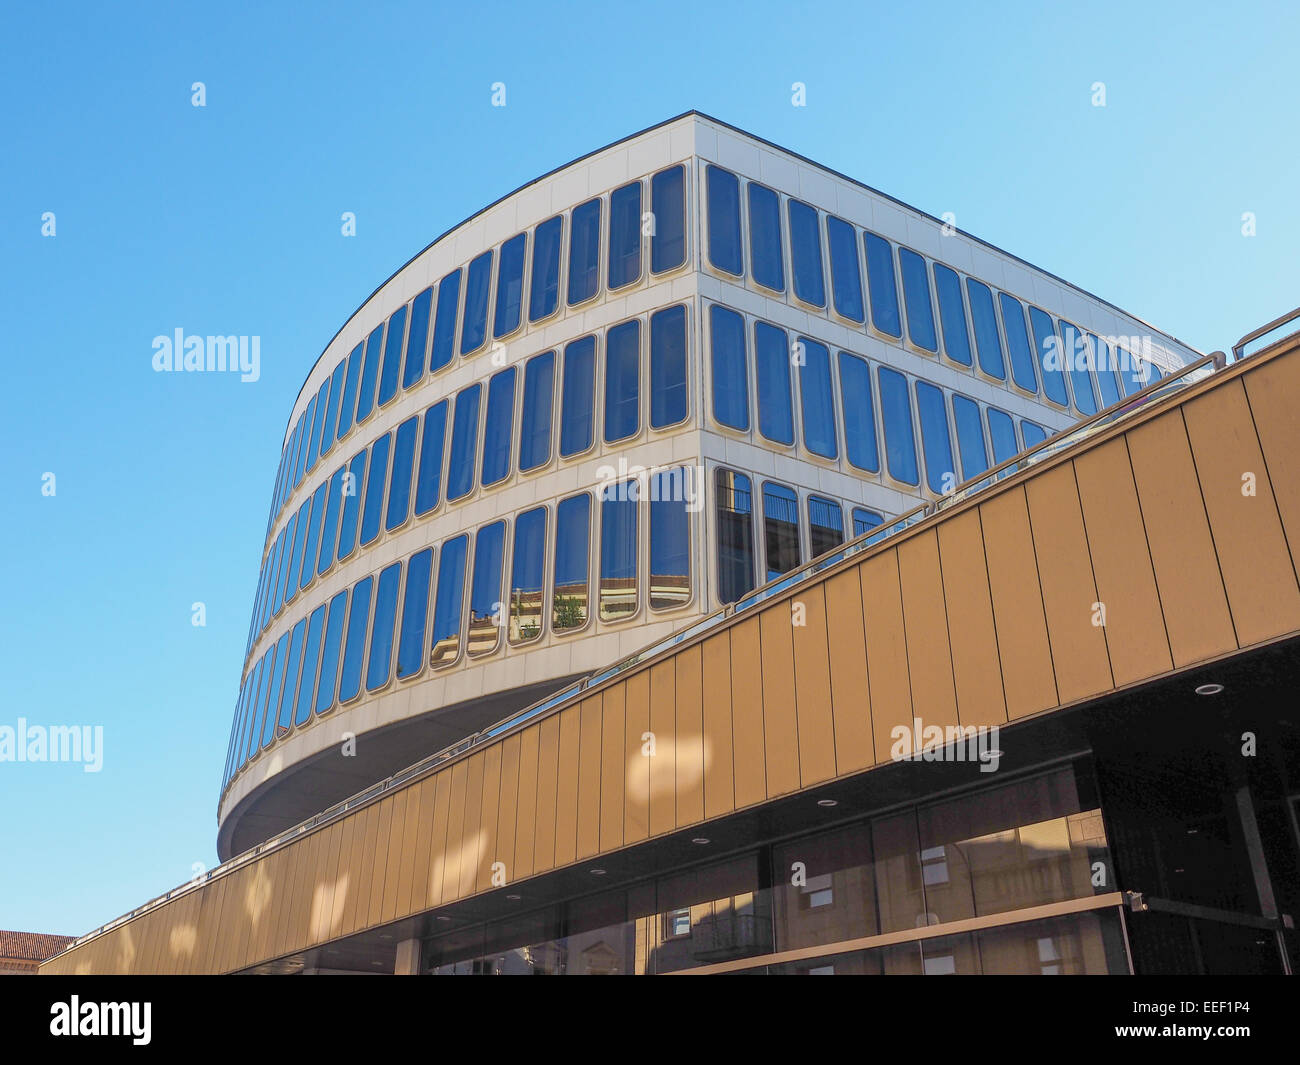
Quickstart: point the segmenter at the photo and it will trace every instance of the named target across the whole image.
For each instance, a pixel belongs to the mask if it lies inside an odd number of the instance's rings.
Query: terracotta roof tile
[[[46,934],[0,930],[0,958],[5,959],[40,961],[53,956],[69,944],[74,937]]]

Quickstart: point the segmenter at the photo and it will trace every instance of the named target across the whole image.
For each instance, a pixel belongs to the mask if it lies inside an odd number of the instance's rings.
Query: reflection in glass
[[[992,294],[988,287],[979,281],[968,277],[966,281],[980,370],[987,375],[999,380],[1006,380],[1002,348]]]
[[[774,291],[781,292],[785,289],[779,203],[779,196],[773,190],[755,182],[749,182],[747,186],[751,274],[756,282]]]
[[[956,272],[943,264],[935,263],[933,267],[935,284],[939,306],[945,353],[950,360],[969,367],[972,361],[970,341],[960,280]]]
[[[718,593],[721,604],[734,602],[754,588],[754,542],[751,481],[748,476],[720,467],[716,472],[716,495],[718,554]]]
[[[835,216],[827,216],[827,238],[831,269],[832,291],[835,311],[842,316],[858,323],[864,322],[864,309],[862,293],[860,266],[854,229],[850,224]]]
[[[810,539],[810,558],[816,558],[844,543],[843,513],[840,504],[833,500],[818,496],[810,496],[808,502]]]
[[[637,608],[637,482],[633,480],[604,488],[601,500],[601,551],[599,613],[602,621],[615,621],[632,616]]]
[[[684,167],[679,165],[655,174],[651,181],[651,208],[654,214],[655,228],[651,243],[651,270],[656,273],[676,268],[684,262],[686,257]]]
[[[583,493],[560,501],[557,507],[552,629],[556,632],[570,631],[585,626],[588,616],[589,581],[588,576],[589,559],[590,495]]]
[[[584,452],[591,447],[593,440],[595,365],[595,337],[587,336],[569,343],[564,350],[561,420],[560,453],[563,458]]]
[[[902,337],[892,247],[889,242],[873,233],[863,233],[872,323],[877,330],[895,338]]]
[[[600,232],[601,218],[601,199],[595,198],[573,209],[571,220],[568,291],[567,300],[570,306],[582,303],[594,297],[599,289]]]
[[[351,610],[348,618],[339,685],[339,702],[344,703],[356,697],[360,693],[365,646],[373,587],[373,577],[366,577],[354,586],[351,597]]]
[[[610,244],[608,270],[608,288],[613,290],[635,282],[641,276],[641,262],[642,186],[640,180],[613,190],[610,200]]]
[[[1070,381],[1076,407],[1085,417],[1097,413],[1098,407],[1090,370],[1095,354],[1087,336],[1080,329],[1064,319],[1058,319],[1065,364]]]
[[[717,304],[711,304],[710,309],[711,380],[714,419],[723,425],[744,432],[749,429],[748,392],[744,319],[734,311]]]
[[[713,165],[708,165],[706,172],[707,203],[710,263],[719,270],[739,277],[743,272],[741,249],[741,231],[739,185],[736,175]]]
[[[986,410],[994,465],[999,465],[1017,455],[1021,449],[1017,443],[1013,419],[1010,415],[998,409],[990,407]]]
[[[1050,434],[1043,427],[1027,419],[1021,419],[1021,431],[1025,449],[1029,449],[1046,440]]]
[[[560,264],[563,216],[556,216],[539,224],[535,229],[530,293],[529,320],[535,322],[550,316],[558,306]]]
[[[527,237],[526,233],[521,233],[502,244],[498,268],[497,286],[493,330],[494,339],[513,333],[518,327],[521,319],[523,274]]]
[[[1042,310],[1031,305],[1029,309],[1031,328],[1033,334],[1038,364],[1042,372],[1043,390],[1047,398],[1061,406],[1069,406],[1060,339],[1056,333],[1052,318]]]
[[[361,545],[368,545],[378,537],[388,475],[389,458],[393,434],[387,433],[375,441],[371,447],[365,488],[365,497],[361,527]]]
[[[392,466],[385,518],[385,528],[390,532],[406,522],[410,506],[410,493],[415,443],[419,425],[419,416],[412,416],[398,426],[395,434]]]
[[[942,390],[927,382],[919,380],[916,384],[917,392],[917,405],[925,457],[927,483],[931,491],[940,494],[951,492],[957,483],[951,443],[948,419]]]
[[[345,589],[333,595],[328,605],[328,613],[321,646],[321,659],[320,678],[317,687],[314,709],[317,716],[331,710],[334,704],[339,661],[349,591]]]
[[[650,427],[659,429],[677,424],[686,418],[687,410],[686,307],[680,305],[655,312],[650,318]]]
[[[292,729],[294,707],[307,621],[304,617],[295,624],[290,637],[289,653],[276,722],[276,740],[288,733]]]
[[[526,472],[544,465],[549,461],[551,453],[551,440],[555,353],[550,351],[531,358],[525,365],[523,398],[521,416],[520,458],[519,463],[521,471]]]
[[[685,466],[653,474],[650,480],[650,562],[649,599],[651,609],[671,609],[685,605],[691,600],[690,571],[690,527],[687,501],[690,490],[687,480],[689,473]]]
[[[1028,392],[1037,394],[1037,380],[1033,366],[1034,360],[1026,326],[1024,310],[1020,302],[1006,293],[999,292],[999,301],[1006,333],[1014,384]]]
[[[875,425],[874,402],[872,394],[870,367],[866,361],[848,352],[840,351],[838,357],[840,376],[842,410],[844,419],[847,459],[856,468],[873,473],[879,472],[879,458]]]
[[[366,679],[366,691],[373,692],[387,684],[391,674],[391,660],[398,594],[401,577],[401,561],[386,566],[380,573],[375,595],[375,606],[370,634]]]
[[[339,412],[335,439],[341,439],[352,428],[356,396],[364,348],[364,343],[358,343],[351,353],[347,361],[347,374],[345,387]]]
[[[790,369],[791,355],[786,331],[759,320],[754,326],[755,356],[755,378],[758,408],[758,430],[767,440],[789,446],[794,444],[793,405]]]
[[[813,207],[792,198],[788,203],[792,258],[792,270],[794,293],[800,300],[817,307],[825,307],[825,294],[818,213]]]
[[[430,656],[430,666],[434,668],[450,664],[458,658],[468,536],[463,534],[446,541],[442,548],[435,603]]]
[[[486,343],[488,302],[492,270],[493,250],[489,249],[472,260],[466,271],[465,294],[461,328],[460,355],[465,356],[478,351]]]
[[[416,296],[411,306],[411,319],[403,366],[402,383],[403,389],[409,389],[422,379],[426,369],[429,327],[432,307],[433,289],[431,285]]]
[[[367,452],[363,449],[354,456],[349,465],[348,471],[342,482],[343,506],[337,557],[341,561],[351,555],[356,546],[356,537],[361,495],[364,487]]]
[[[801,561],[799,543],[799,519],[796,493],[788,487],[770,482],[765,482],[763,489],[765,550],[767,563],[766,581],[772,580],[798,567]]]
[[[346,467],[341,466],[334,473],[328,483],[325,512],[320,534],[320,545],[316,568],[317,575],[323,574],[334,562],[339,511],[343,501],[343,496]]]
[[[439,282],[436,309],[434,332],[430,357],[430,373],[436,372],[451,363],[454,356],[454,346],[461,281],[461,270],[457,268],[449,273]]]
[[[837,433],[830,362],[828,350],[824,345],[801,336],[798,343],[802,346],[803,358],[799,373],[804,443],[811,453],[833,460],[838,454]]]
[[[261,747],[264,749],[270,745],[274,737],[275,724],[277,720],[287,658],[289,634],[287,630],[279,639],[273,649],[272,665],[273,669],[266,710],[261,731]]]
[[[883,524],[884,518],[880,513],[862,507],[854,507],[852,511],[853,529],[853,536],[857,537]]]
[[[919,484],[911,404],[907,380],[903,375],[886,367],[878,367],[878,376],[886,458],[889,474],[898,481],[914,486]]]
[[[978,404],[965,396],[953,394],[952,403],[963,481],[972,479],[989,468],[988,456]]]
[[[356,421],[358,425],[365,421],[373,411],[379,369],[381,360],[382,342],[385,324],[381,323],[372,330],[366,342],[365,360],[359,389],[356,416]]]
[[[440,500],[442,468],[448,400],[444,399],[426,409],[421,441],[419,470],[415,501],[415,515],[421,516],[436,508]]]
[[[447,497],[450,502],[466,497],[473,489],[475,476],[475,455],[478,433],[478,413],[481,384],[475,383],[457,394],[453,419],[453,430],[450,456],[447,473]]]
[[[505,522],[497,521],[479,529],[476,535],[467,634],[467,652],[472,656],[482,655],[495,650],[498,645],[504,607],[501,601],[501,586],[504,546]]]
[[[305,646],[303,655],[301,675],[295,709],[294,722],[296,726],[302,726],[310,719],[312,708],[312,700],[315,692],[321,636],[327,607],[323,604],[313,611],[309,618]]]
[[[606,442],[612,443],[635,435],[639,430],[640,400],[639,396],[640,344],[640,320],[634,319],[610,328],[606,335],[605,402],[605,419],[604,434]]]
[[[325,421],[323,425],[320,452],[322,457],[331,450],[335,441],[346,368],[347,360],[341,359],[333,372]]]
[[[406,327],[407,307],[403,305],[391,315],[388,321],[383,363],[378,390],[378,403],[381,407],[391,401],[397,393],[400,376]]]
[[[398,679],[405,679],[419,673],[423,665],[433,554],[433,548],[425,548],[412,556],[407,565],[407,576],[403,597],[402,616],[397,658],[396,675]]]
[[[544,599],[544,575],[547,511],[546,507],[539,507],[520,513],[515,522],[511,584],[509,596],[509,624],[508,639],[511,644],[525,643],[539,638],[542,632]]]
[[[481,484],[485,487],[498,483],[509,475],[512,445],[516,369],[512,366],[498,372],[489,381],[482,449]]]

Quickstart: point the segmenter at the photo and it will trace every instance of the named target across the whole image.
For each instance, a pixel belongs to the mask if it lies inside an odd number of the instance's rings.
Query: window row
[[[273,499],[271,522],[306,474],[351,428],[397,397],[399,389],[413,389],[424,377],[453,363],[455,355],[470,356],[482,352],[490,341],[508,337],[522,327],[526,305],[528,323],[541,322],[558,312],[564,267],[568,277],[565,299],[568,307],[586,303],[600,294],[603,250],[607,291],[615,291],[639,281],[643,273],[643,244],[648,244],[651,274],[678,269],[686,260],[686,222],[685,167],[678,165],[621,187],[550,218],[475,257],[466,267],[455,269],[395,311],[342,361],[304,410],[284,450]]]
[[[907,341],[922,352],[937,355],[940,350],[952,362],[1005,384],[1009,360],[1013,386],[1088,417],[1163,376],[1156,365],[1131,349],[1139,343],[1115,344],[996,289],[880,236],[753,181],[743,181],[734,174],[712,164],[705,170],[709,264],[721,274],[752,279],[754,284],[777,294],[789,291],[805,306],[828,311],[855,325],[868,326],[886,338]]]
[[[512,531],[504,518],[447,539],[364,578],[316,608],[273,643],[249,671],[237,705],[227,775],[281,735],[340,704],[387,686],[393,679],[408,680],[425,670],[449,667],[465,654],[474,659],[498,650],[502,637],[516,647],[539,639],[546,629],[563,636],[586,628],[592,607],[591,573],[596,573],[595,609],[601,622],[619,622],[638,614],[643,593],[651,611],[677,610],[692,601],[690,509],[694,489],[687,468],[673,468],[634,480],[567,497],[553,507],[539,506],[516,515]]]
[[[833,351],[825,344],[713,303],[708,308],[712,418],[721,426],[749,434],[752,426],[767,443],[794,448],[797,438],[810,455],[837,462],[841,456],[856,470],[873,475],[883,474],[911,489],[921,487],[918,438],[925,461],[926,487],[939,495],[1045,438],[1047,432],[1033,422],[1021,420],[1022,446],[1018,445],[1013,416],[953,392],[948,400],[943,389],[845,350]],[[960,469],[953,459],[953,438],[959,443]],[[953,419],[950,426],[946,409],[951,401]]]
[[[612,444],[638,435],[644,422],[657,431],[683,423],[688,413],[687,313],[684,304],[654,312],[645,324],[637,318],[612,326],[603,334],[604,358],[597,363],[598,336],[590,335],[497,372],[486,382],[476,382],[401,423],[337,469],[292,514],[269,549],[258,586],[246,652],[284,606],[317,575],[351,555],[358,542],[367,547],[381,535],[436,509],[444,497],[451,504],[467,498],[477,486],[488,488],[505,482],[515,470],[529,474],[549,464],[556,449],[563,460],[585,454],[595,444],[597,412],[601,412],[603,440]]]

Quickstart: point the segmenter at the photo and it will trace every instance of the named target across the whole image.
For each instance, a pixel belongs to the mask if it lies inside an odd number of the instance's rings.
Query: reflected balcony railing
[[[950,494],[922,504],[744,595],[741,599],[532,705],[421,760],[183,884],[71,942],[67,951],[219,876],[225,874],[366,803],[433,770],[437,766],[551,712],[578,701],[589,690],[661,656],[757,606],[878,545],[934,515],[976,495],[1005,478],[1028,469],[1212,375],[1226,364],[1222,353],[1214,353],[1174,371],[1140,391],[1028,449],[972,479],[957,485]],[[1300,308],[1245,337],[1233,351],[1239,359],[1238,349],[1300,319]]]

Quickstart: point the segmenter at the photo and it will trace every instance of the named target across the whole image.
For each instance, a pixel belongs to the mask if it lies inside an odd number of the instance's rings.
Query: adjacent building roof
[[[72,942],[73,937],[60,935],[0,930],[0,963],[8,961],[39,962],[56,954]]]

